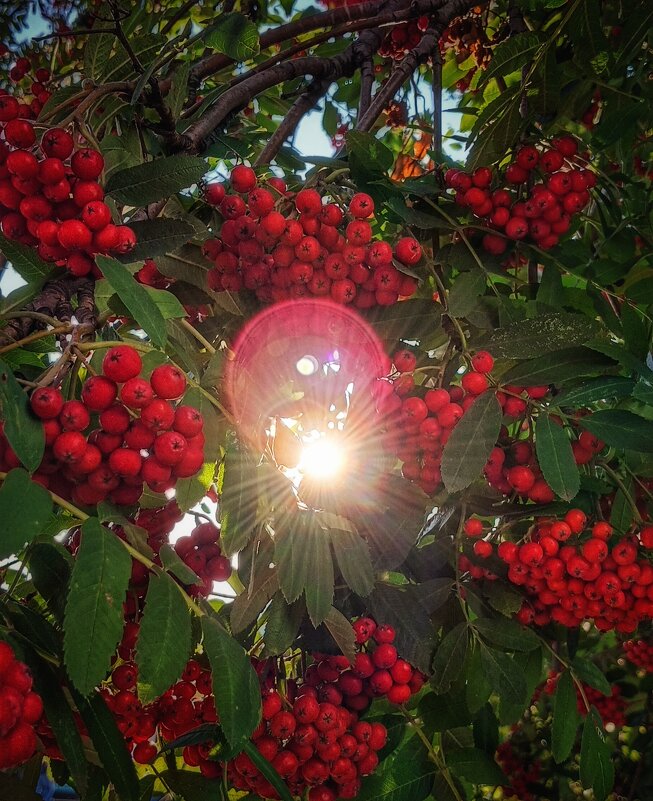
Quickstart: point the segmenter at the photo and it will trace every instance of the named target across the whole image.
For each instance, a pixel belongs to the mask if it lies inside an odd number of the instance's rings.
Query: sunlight
[[[337,443],[332,440],[323,437],[312,442],[306,443],[303,447],[299,464],[297,469],[303,474],[319,480],[327,480],[335,478],[342,470],[345,465],[345,454],[341,443]]]

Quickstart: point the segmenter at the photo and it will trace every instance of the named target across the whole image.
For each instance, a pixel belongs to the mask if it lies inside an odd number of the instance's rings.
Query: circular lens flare
[[[342,470],[345,465],[345,455],[341,446],[326,438],[321,438],[312,442],[306,443],[302,449],[300,461],[297,469],[302,474],[318,480],[327,480],[336,477]]]

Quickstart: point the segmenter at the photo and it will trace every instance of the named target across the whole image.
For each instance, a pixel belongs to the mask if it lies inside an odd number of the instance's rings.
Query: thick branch
[[[261,152],[255,162],[255,166],[267,164],[274,158],[287,138],[292,135],[303,116],[313,109],[318,102],[325,94],[329,86],[329,81],[321,80],[314,80],[307,89],[295,102]]]
[[[363,115],[367,110],[371,102],[372,94],[372,89],[374,81],[374,65],[371,59],[363,63],[361,70],[361,85],[359,99],[358,111],[359,115]]]

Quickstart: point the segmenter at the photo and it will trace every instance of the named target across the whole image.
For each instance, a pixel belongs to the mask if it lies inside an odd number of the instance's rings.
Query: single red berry
[[[154,431],[161,431],[170,429],[174,421],[174,407],[164,399],[156,398],[141,410],[141,422],[148,428]]]
[[[52,419],[57,417],[60,413],[64,405],[63,395],[59,389],[52,387],[40,387],[33,392],[30,398],[30,403],[32,410],[40,419]]]
[[[85,437],[80,433],[76,431],[63,432],[58,436],[53,445],[53,451],[55,458],[64,463],[71,464],[80,461],[82,457],[87,445]]]
[[[374,201],[367,193],[357,193],[352,198],[349,205],[349,211],[356,219],[366,219],[372,216],[374,212]]]
[[[82,431],[87,428],[90,423],[90,415],[88,409],[85,404],[80,401],[72,400],[64,403],[60,412],[59,419],[64,430],[71,431]]]
[[[235,191],[242,194],[250,192],[256,185],[256,175],[253,169],[244,165],[236,165],[231,172],[230,179],[232,187]]]
[[[102,370],[105,376],[118,383],[123,383],[139,375],[142,368],[142,361],[138,352],[132,347],[128,345],[120,345],[108,350],[102,362]]]
[[[148,405],[152,400],[154,395],[151,385],[148,380],[138,377],[135,377],[127,379],[120,390],[120,399],[126,406],[132,409],[141,409]]]
[[[93,412],[100,412],[112,405],[117,396],[117,387],[115,382],[104,376],[91,376],[85,383],[82,389],[81,396],[82,400],[89,410]]]
[[[474,544],[473,549],[475,554],[480,558],[484,559],[488,558],[492,555],[493,549],[492,545],[490,542],[483,540],[477,540]]]
[[[402,237],[397,243],[395,247],[395,256],[402,264],[410,266],[418,263],[422,255],[422,250],[421,246],[417,240],[411,237]]]
[[[173,426],[174,430],[177,431],[185,437],[192,437],[198,434],[202,431],[204,421],[200,411],[191,406],[179,405],[175,411],[175,416]]]
[[[179,433],[175,431],[166,431],[155,438],[154,447],[154,452],[157,459],[164,465],[174,465],[181,461],[183,457],[187,447],[186,439]]]
[[[480,373],[486,374],[491,372],[494,366],[494,360],[491,354],[486,351],[478,351],[472,358],[472,366],[474,370]]]
[[[155,393],[159,398],[170,399],[176,399],[182,396],[186,388],[186,378],[183,372],[175,366],[166,364],[155,368],[150,378],[151,385]]]
[[[94,180],[100,175],[104,167],[104,159],[100,153],[93,149],[87,148],[76,151],[71,159],[71,169],[75,175],[83,180]]]

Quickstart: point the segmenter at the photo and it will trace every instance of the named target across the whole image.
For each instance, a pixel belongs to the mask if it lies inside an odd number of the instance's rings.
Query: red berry
[[[181,461],[185,453],[187,446],[186,439],[179,433],[175,431],[166,431],[158,436],[155,440],[154,445],[154,452],[157,459],[164,465],[175,465]]]
[[[139,375],[142,368],[142,361],[138,352],[133,347],[126,345],[122,345],[110,349],[106,354],[102,363],[102,370],[105,376],[118,383],[123,383]]]
[[[203,418],[199,410],[191,406],[180,405],[176,408],[173,428],[185,437],[192,437],[200,433],[203,427]]]
[[[402,237],[397,243],[395,247],[395,254],[397,259],[404,265],[414,265],[421,259],[422,253],[422,247],[416,239],[409,237]]]
[[[174,420],[174,407],[164,399],[156,398],[141,410],[141,422],[148,428],[154,431],[168,430],[172,427]]]
[[[162,365],[154,369],[150,378],[150,382],[155,393],[159,398],[170,399],[176,399],[182,396],[186,388],[186,378],[183,372],[173,365]]]
[[[83,180],[92,180],[97,178],[101,173],[104,167],[104,160],[102,156],[98,151],[88,148],[76,151],[71,159],[71,168],[74,174]]]
[[[81,250],[89,248],[92,242],[92,234],[89,228],[83,222],[74,219],[65,220],[59,225],[58,234],[58,238],[60,245],[68,250]]]
[[[120,398],[123,403],[131,409],[141,409],[148,405],[153,398],[154,394],[150,383],[147,380],[137,377],[126,380],[120,391]]]
[[[230,177],[232,188],[239,193],[246,193],[251,191],[256,185],[256,175],[253,169],[244,165],[238,165],[232,169]]]
[[[62,393],[58,389],[51,387],[40,387],[33,392],[30,399],[30,403],[32,410],[40,419],[49,419],[56,418],[61,411],[64,405],[64,401]]]
[[[374,201],[367,193],[357,193],[352,198],[349,205],[349,211],[355,218],[362,219],[366,219],[372,216],[374,212]]]

